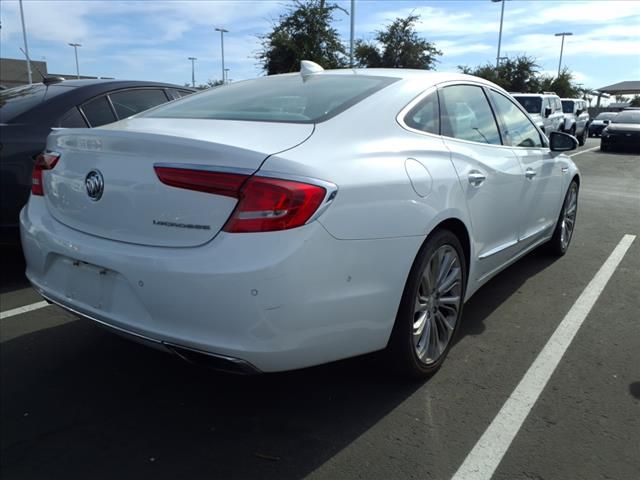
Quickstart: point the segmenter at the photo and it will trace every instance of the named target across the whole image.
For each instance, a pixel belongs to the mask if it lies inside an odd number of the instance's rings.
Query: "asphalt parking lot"
[[[491,425],[505,404],[558,327],[625,235],[640,235],[640,154],[600,153],[597,139],[590,139],[573,157],[583,174],[576,231],[568,254],[557,261],[535,251],[486,284],[466,305],[461,333],[441,371],[426,383],[405,383],[386,374],[378,354],[290,373],[241,377],[212,372],[125,340],[51,306],[0,319],[0,471],[3,479],[97,479],[132,478],[238,479],[451,479]],[[539,396],[527,408],[525,422],[517,426],[503,456],[493,444],[488,456],[497,456],[494,479],[640,479],[640,239],[635,239],[613,271]],[[41,301],[23,277],[24,265],[18,249],[2,252],[1,312],[5,312]]]

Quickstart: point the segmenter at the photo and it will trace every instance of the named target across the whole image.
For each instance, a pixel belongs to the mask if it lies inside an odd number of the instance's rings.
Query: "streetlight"
[[[195,57],[188,57],[188,60],[190,60],[192,64],[192,87],[195,88],[195,64],[194,62],[198,59]]]
[[[555,36],[561,36],[562,38],[560,56],[558,70],[558,78],[560,75],[561,68],[562,62],[563,48],[564,44],[564,40],[565,36],[571,36],[574,34],[571,32],[563,32],[559,33],[555,33]]]
[[[228,82],[228,73],[230,69],[229,68],[225,68],[224,70],[225,74],[223,80],[223,84],[229,83]]]
[[[215,31],[219,31],[221,36],[221,45],[222,67],[222,79],[223,85],[225,82],[225,74],[224,53],[224,33],[228,33],[228,30],[227,30],[223,28],[215,28]]]
[[[497,54],[496,59],[496,70],[498,69],[500,61],[501,39],[502,35],[503,23],[505,0],[490,0],[494,3],[500,2],[502,3],[501,8],[500,26],[499,33],[499,37]]]
[[[80,79],[79,70],[78,55],[77,48],[82,46],[81,44],[77,43],[69,43],[68,45],[73,47],[75,52],[75,56],[77,75],[77,79]]]
[[[352,69],[354,65],[353,59],[354,53],[354,35],[355,13],[355,0],[351,0],[350,24],[350,42],[349,65]]]
[[[26,57],[27,62],[27,66],[28,80],[30,86],[32,83],[32,78],[31,63],[28,50],[27,41],[27,37],[24,17],[22,0],[20,0],[19,3],[23,34],[24,46],[24,53]]]

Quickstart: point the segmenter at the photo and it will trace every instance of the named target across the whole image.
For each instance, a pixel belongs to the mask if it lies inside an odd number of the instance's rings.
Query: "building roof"
[[[619,82],[615,84],[604,87],[598,88],[597,91],[602,92],[613,94],[640,94],[640,80],[635,81],[627,81]]]

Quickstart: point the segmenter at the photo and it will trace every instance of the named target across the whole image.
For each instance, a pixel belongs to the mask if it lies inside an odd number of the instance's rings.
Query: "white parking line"
[[[570,157],[576,156],[581,154],[585,153],[598,149],[600,149],[600,146],[596,146],[588,149],[582,150],[578,152],[568,155]]]
[[[635,235],[625,235],[573,305],[497,415],[452,478],[452,480],[489,480],[492,476],[522,425],[574,337],[632,243],[636,237]]]
[[[45,301],[39,302],[9,310],[4,312],[0,312],[0,320],[7,318],[24,313],[39,309],[51,305]]]

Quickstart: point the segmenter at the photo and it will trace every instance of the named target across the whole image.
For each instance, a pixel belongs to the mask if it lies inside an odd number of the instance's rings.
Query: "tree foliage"
[[[510,92],[531,93],[538,93],[544,91],[552,91],[564,98],[584,98],[592,91],[587,88],[582,88],[575,83],[573,74],[565,67],[559,76],[541,75],[539,71],[539,66],[535,58],[523,55],[513,58],[508,58],[501,63],[497,70],[494,65],[488,63],[474,68],[463,66],[458,67],[461,72],[483,78],[493,82]]]
[[[434,68],[438,56],[443,54],[437,49],[434,44],[419,36],[415,30],[415,24],[420,19],[419,15],[412,14],[404,18],[398,18],[381,30],[376,32],[375,42],[366,42],[362,40],[358,40],[354,49],[354,59],[358,67],[408,68],[425,69],[429,70]]]
[[[296,0],[290,8],[274,24],[271,32],[262,37],[262,50],[258,53],[257,58],[267,74],[273,74],[293,72],[299,70],[301,60],[310,60],[319,64],[324,68],[340,68],[346,66],[345,50],[338,33],[331,25],[336,10],[345,11],[336,4],[326,4],[324,0]]]
[[[488,63],[484,65],[473,68],[466,66],[458,66],[459,70],[463,73],[480,77],[493,82],[508,91],[515,92],[535,92],[539,91],[539,66],[534,58],[523,55],[513,58],[507,58],[501,62],[497,70],[494,65]]]
[[[566,67],[561,71],[560,75],[555,77],[547,75],[540,78],[540,89],[543,91],[551,91],[556,93],[562,98],[573,98],[580,97],[582,94],[580,87],[574,83],[574,78],[572,73]]]

